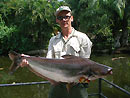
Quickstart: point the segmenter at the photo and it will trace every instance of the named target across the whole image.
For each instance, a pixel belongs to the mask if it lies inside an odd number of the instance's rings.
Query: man
[[[58,58],[58,59],[62,58],[61,56],[66,54],[78,56],[86,58],[90,58],[92,43],[86,34],[80,32],[74,29],[71,24],[73,22],[73,18],[72,13],[69,7],[67,6],[62,6],[57,9],[55,14],[56,16],[56,22],[60,25],[61,29],[61,32],[57,33],[59,34],[55,36],[50,39],[49,45],[48,49],[47,58]],[[87,98],[88,96],[86,89],[82,84],[72,85],[68,93],[67,88],[65,84],[63,83],[53,83],[50,88],[49,97],[50,98]]]
[[[55,14],[56,16],[56,22],[60,25],[61,29],[61,32],[57,33],[59,34],[55,36],[50,39],[47,56],[45,57],[49,58],[53,58],[62,59],[64,58],[60,57],[66,54],[77,56],[85,58],[90,58],[92,43],[86,34],[80,32],[74,29],[71,24],[73,22],[73,18],[72,13],[69,7],[67,6],[62,6],[57,9]],[[65,83],[56,83],[55,81],[51,80],[46,77],[44,78],[48,80],[51,82],[51,85],[49,94],[49,98],[88,98],[88,96],[86,88],[81,84],[71,84],[70,87],[69,92]],[[28,64],[28,62],[25,58],[21,64],[21,68],[22,67]]]

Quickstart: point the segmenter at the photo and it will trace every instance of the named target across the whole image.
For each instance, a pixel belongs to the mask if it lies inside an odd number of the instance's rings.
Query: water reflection
[[[130,93],[130,56],[125,54],[121,54],[117,55],[92,55],[91,59],[98,62],[112,67],[113,69],[113,75],[106,77],[106,79],[112,82],[129,91]],[[40,85],[36,85],[20,86],[4,87],[0,87],[0,91],[1,95],[0,98],[47,98],[48,92],[49,84],[44,84],[46,85],[41,84]],[[28,68],[19,68],[12,76],[8,75],[8,69],[11,63],[11,62],[8,57],[0,57],[0,83],[11,83],[28,82],[35,82],[42,81],[44,80],[38,77],[27,69]],[[109,98],[129,98],[129,96],[116,89],[109,85],[104,82],[102,82],[103,85],[102,90],[103,94]],[[95,81],[91,81],[89,85],[88,92],[91,93],[98,93],[98,82],[97,80]],[[88,97],[91,98],[99,98],[97,97]]]
[[[113,75],[111,76],[106,77],[106,79],[107,79],[112,82],[116,84],[130,92],[130,89],[128,89],[130,86],[130,56],[125,54],[120,54],[116,55],[109,55],[93,56],[95,57],[91,59],[94,59],[96,61],[112,67],[113,69]],[[127,95],[123,93],[115,88],[114,88],[108,84],[107,85],[104,81],[103,83],[103,87],[102,90],[104,94],[105,95],[109,98],[129,98],[130,96]]]

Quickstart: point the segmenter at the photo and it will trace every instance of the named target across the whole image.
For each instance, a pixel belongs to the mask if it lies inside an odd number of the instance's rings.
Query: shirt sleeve
[[[53,42],[55,38],[55,36],[51,38],[49,42],[48,50],[46,58],[54,58],[54,51],[53,46]]]
[[[80,50],[79,56],[82,57],[86,58],[90,58],[91,53],[92,43],[88,37],[87,35],[84,35],[82,38]]]

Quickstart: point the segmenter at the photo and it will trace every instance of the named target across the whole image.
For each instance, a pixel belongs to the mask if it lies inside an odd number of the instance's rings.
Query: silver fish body
[[[112,68],[108,66],[101,64],[98,63],[86,58],[84,58],[68,55],[64,55],[63,58],[65,59],[51,59],[40,57],[30,56],[28,57],[22,56],[19,54],[13,51],[12,50],[9,54],[10,59],[13,61],[12,66],[11,64],[10,71],[12,72],[16,70],[19,66],[19,65],[23,59],[27,59],[29,66],[28,66],[30,70],[39,76],[47,77],[48,78],[57,82],[65,82],[70,83],[74,82],[76,83],[80,82],[81,77],[83,77],[88,80],[94,80],[105,76],[109,74],[112,74]]]

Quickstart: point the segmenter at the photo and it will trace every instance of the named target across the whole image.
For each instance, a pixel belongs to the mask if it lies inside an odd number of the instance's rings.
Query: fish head
[[[95,63],[96,66],[90,66],[88,68],[84,69],[84,76],[89,80],[95,80],[99,78],[102,78],[108,75],[111,75],[112,73],[112,68],[108,66],[101,64]],[[97,64],[98,65],[96,65],[96,64]]]
[[[13,51],[10,51],[8,55],[9,55],[9,57],[12,61],[12,63],[9,69],[9,74],[13,74],[20,66],[19,65],[22,60],[22,59],[21,55]]]

